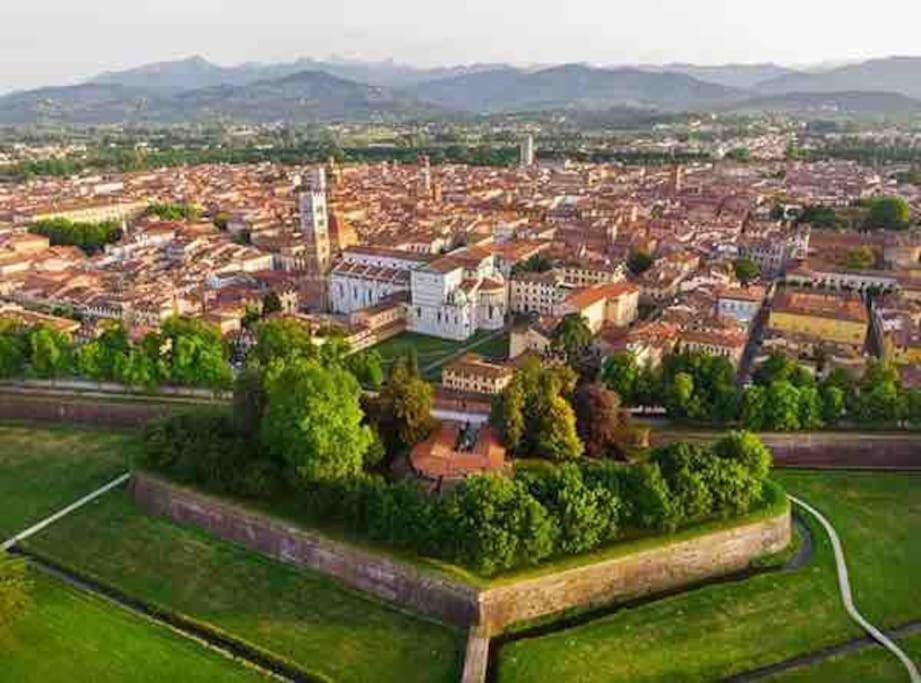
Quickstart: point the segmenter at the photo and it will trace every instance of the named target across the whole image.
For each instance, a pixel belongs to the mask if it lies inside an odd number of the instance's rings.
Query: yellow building
[[[442,371],[442,383],[445,388],[468,393],[498,394],[510,383],[514,374],[514,369],[508,366],[491,363],[476,354],[469,353],[445,366]]]
[[[846,345],[859,349],[863,347],[866,339],[869,317],[861,298],[854,293],[811,292],[796,290],[782,290],[776,295],[772,304],[768,328],[776,332],[813,339],[817,341]]]
[[[118,222],[135,218],[144,212],[149,204],[145,201],[101,202],[92,201],[69,204],[53,205],[35,210],[31,217],[32,222],[59,218],[75,222],[96,223],[108,221]]]

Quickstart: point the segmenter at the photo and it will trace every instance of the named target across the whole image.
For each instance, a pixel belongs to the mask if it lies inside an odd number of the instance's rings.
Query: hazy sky
[[[792,65],[898,54],[921,54],[921,0],[682,0],[255,0],[0,0],[0,90],[79,81],[100,71],[199,54],[218,63],[288,60],[302,56],[323,57],[334,54],[369,59],[388,59],[424,65],[503,61],[525,64],[585,61],[605,65],[645,62],[687,61],[702,63],[773,61]]]

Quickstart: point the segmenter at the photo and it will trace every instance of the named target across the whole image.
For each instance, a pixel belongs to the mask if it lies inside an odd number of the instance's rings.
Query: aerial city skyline
[[[261,681],[348,683],[730,683],[921,683],[921,103],[920,4],[883,0],[852,9],[831,1],[649,0],[643,3],[371,2],[34,0],[0,8],[0,483],[0,683],[254,683]]]

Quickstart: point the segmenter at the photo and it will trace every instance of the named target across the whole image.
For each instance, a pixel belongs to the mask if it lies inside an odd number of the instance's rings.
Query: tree
[[[799,397],[799,410],[798,414],[799,424],[801,429],[818,429],[824,425],[823,414],[823,404],[818,390],[813,386],[805,386],[798,389]]]
[[[836,212],[833,208],[826,206],[818,205],[806,206],[796,221],[797,224],[808,224],[817,229],[838,229],[845,226],[845,222]]]
[[[199,218],[202,212],[200,208],[191,204],[185,203],[152,203],[148,207],[145,213],[165,220],[175,221],[184,220],[195,220]],[[217,225],[217,216],[215,220],[215,225]]]
[[[500,397],[495,400],[491,421],[501,434],[507,447],[518,455],[540,457],[561,460],[579,457],[583,449],[575,430],[575,415],[566,398],[572,394],[576,380],[575,373],[565,365],[543,366],[538,359],[531,359],[517,369],[513,378]]]
[[[607,359],[602,367],[601,378],[608,388],[616,392],[626,405],[637,405],[636,396],[636,387],[640,372],[635,355],[629,351],[614,354]]]
[[[686,372],[679,372],[673,379],[670,386],[668,394],[666,398],[666,404],[670,414],[686,417],[700,413],[693,402],[694,392],[694,377],[690,374]]]
[[[0,321],[0,378],[14,377],[21,374],[24,370],[28,352],[25,332],[16,324],[5,321]]]
[[[845,393],[840,387],[829,384],[824,384],[820,389],[820,395],[822,415],[822,420],[828,424],[834,424],[844,415],[845,409]]]
[[[790,382],[786,380],[776,380],[768,386],[766,395],[764,424],[767,429],[782,431],[792,431],[800,428],[800,411],[799,390]]]
[[[345,358],[344,365],[356,378],[362,386],[375,390],[380,389],[384,381],[384,373],[380,353],[374,350],[369,350],[351,354]]]
[[[300,481],[347,479],[361,473],[364,456],[374,440],[370,428],[362,424],[364,416],[359,403],[361,389],[354,377],[339,366],[324,367],[312,360],[293,359],[286,361],[278,361],[270,366],[266,374],[266,407],[261,426],[262,443],[277,457],[291,466]]]
[[[278,294],[274,291],[270,291],[265,294],[262,301],[263,305],[262,311],[262,315],[265,316],[275,313],[281,312],[283,308],[281,300]]]
[[[584,316],[577,314],[566,314],[554,330],[552,336],[552,345],[555,351],[562,353],[565,357],[568,365],[576,370],[593,342],[593,335]]]
[[[609,457],[621,454],[617,442],[618,435],[622,425],[620,399],[617,394],[598,383],[584,384],[575,391],[573,399],[573,407],[576,417],[576,431],[585,448],[585,454],[591,457]]]
[[[869,269],[875,264],[875,256],[872,249],[866,245],[853,248],[848,251],[847,258],[847,267],[851,269]]]
[[[4,551],[0,550],[0,634],[4,627],[8,625],[22,614],[30,604],[30,590],[31,586],[28,576],[26,563],[23,559],[10,556]]]
[[[553,396],[538,416],[536,427],[536,449],[539,454],[554,460],[569,460],[578,458],[582,455],[584,448],[576,432],[576,423],[573,411],[569,404],[560,396]]]
[[[86,343],[77,351],[77,368],[80,374],[96,380],[108,380],[115,379],[117,370],[125,361],[131,350],[132,346],[126,329],[122,323],[109,321],[103,324],[103,332],[95,339]]]
[[[228,387],[232,381],[232,373],[228,361],[227,352],[220,335],[216,329],[197,320],[175,317],[166,320],[161,327],[161,335],[166,351],[164,362],[168,370],[170,381],[179,385],[212,387],[216,389]]]
[[[765,428],[766,402],[766,391],[764,387],[758,385],[754,385],[747,388],[743,393],[740,420],[745,428],[755,431],[759,431]]]
[[[451,530],[453,558],[487,575],[520,565],[534,564],[553,553],[555,532],[553,523],[545,508],[530,494],[522,483],[496,475],[471,476],[449,494],[445,507],[445,527]]]
[[[900,197],[882,197],[871,200],[869,207],[869,212],[866,219],[866,226],[870,229],[903,230],[909,227],[911,223],[911,209],[907,201]]]
[[[733,267],[736,278],[743,284],[747,284],[757,278],[760,273],[760,266],[750,258],[745,257],[738,259],[733,262]]]
[[[588,486],[584,480],[580,468],[571,462],[542,473],[527,473],[520,478],[530,492],[547,510],[557,529],[555,546],[564,553],[584,552],[617,535],[619,530],[620,501],[603,488]]]
[[[716,457],[737,462],[743,466],[755,480],[762,481],[766,478],[773,464],[773,458],[771,452],[757,436],[747,431],[733,431],[713,444],[712,451]]]
[[[293,358],[315,358],[318,354],[317,346],[308,327],[296,319],[279,317],[266,320],[256,325],[255,331],[256,343],[252,351],[253,357],[264,366],[268,366],[273,360]]]
[[[533,273],[542,273],[551,270],[552,264],[550,260],[542,254],[535,254],[526,260],[515,264],[512,269],[512,274]]]
[[[711,511],[713,500],[705,475],[705,461],[712,456],[702,447],[686,443],[676,442],[653,450],[650,456],[650,462],[657,465],[670,490],[672,504],[682,522],[696,521],[706,518]]]
[[[431,385],[413,373],[405,359],[398,359],[392,368],[387,382],[380,391],[377,403],[377,413],[378,427],[390,453],[404,448],[410,448],[427,436],[434,426],[431,414],[434,403],[434,391]]]
[[[640,275],[647,270],[653,265],[654,261],[653,257],[647,252],[640,249],[636,249],[631,252],[628,258],[627,264],[629,269],[634,276]]]
[[[30,353],[30,367],[34,375],[41,378],[53,378],[63,374],[71,367],[71,351],[69,339],[63,333],[44,325],[38,325],[31,330],[28,336]]]

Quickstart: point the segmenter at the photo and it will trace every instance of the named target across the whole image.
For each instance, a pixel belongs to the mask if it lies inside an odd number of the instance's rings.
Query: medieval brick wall
[[[269,516],[175,484],[147,473],[136,472],[131,482],[134,499],[146,510],[184,524],[191,524],[276,559],[323,573],[346,585],[416,613],[462,627],[474,626],[483,634],[496,634],[513,622],[539,617],[574,607],[608,603],[659,592],[744,569],[754,558],[783,549],[789,541],[791,531],[788,511],[776,517],[665,545],[657,548],[508,585],[479,590],[458,581],[424,572],[409,564],[333,540]]]

